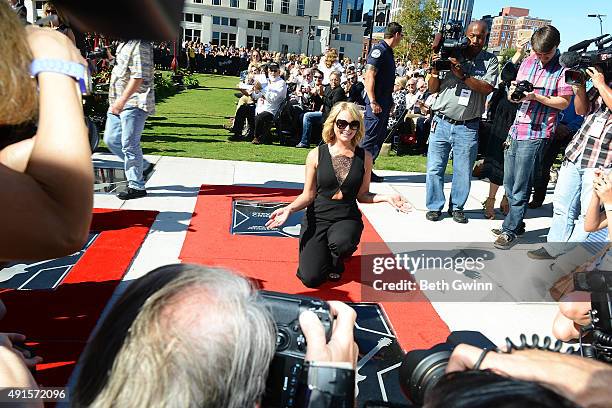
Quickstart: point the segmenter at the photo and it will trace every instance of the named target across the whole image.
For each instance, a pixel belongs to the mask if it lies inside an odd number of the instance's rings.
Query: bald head
[[[481,20],[477,20],[469,24],[467,28],[465,33],[470,42],[467,52],[472,56],[476,56],[481,51],[485,44],[487,37],[488,32],[488,28],[487,23]]]

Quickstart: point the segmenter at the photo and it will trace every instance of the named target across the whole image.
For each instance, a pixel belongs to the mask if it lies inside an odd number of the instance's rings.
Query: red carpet
[[[307,289],[295,275],[298,261],[298,240],[294,238],[264,237],[231,234],[231,220],[232,200],[239,199],[270,201],[292,201],[301,191],[292,189],[271,189],[254,187],[202,185],[192,219],[180,257],[185,262],[224,267],[241,273],[255,280],[264,289],[297,294],[304,294],[328,300],[338,300],[354,302],[360,302],[362,298],[360,278],[360,248],[347,264],[342,281],[337,283],[328,283],[317,289]],[[404,350],[427,347],[445,340],[450,331],[428,301],[412,302],[380,302],[383,307]],[[365,227],[362,236],[362,242],[384,242],[364,215],[363,219]]]
[[[100,315],[116,287],[123,277],[149,230],[158,212],[152,211],[138,211],[95,209],[90,230],[101,233],[69,273],[61,284],[54,290],[39,290],[27,291],[5,290],[0,293],[0,297],[7,307],[7,315],[1,322],[1,331],[24,333],[36,350],[36,354],[44,357],[44,362],[37,366],[36,378],[39,384],[45,386],[64,386]]]

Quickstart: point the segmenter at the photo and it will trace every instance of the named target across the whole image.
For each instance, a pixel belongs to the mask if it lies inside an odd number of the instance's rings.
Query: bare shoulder
[[[312,165],[316,167],[318,163],[318,160],[319,146],[317,146],[308,153],[306,161],[306,165]]]

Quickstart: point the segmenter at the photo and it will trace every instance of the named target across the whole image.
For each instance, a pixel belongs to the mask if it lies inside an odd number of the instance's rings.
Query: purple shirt
[[[534,53],[523,61],[519,69],[516,81],[527,80],[535,86],[544,88],[533,91],[546,96],[573,96],[573,90],[565,81],[565,69],[560,65],[559,60],[560,54],[558,50],[556,54],[544,67]],[[524,102],[519,108],[513,124],[510,129],[509,134],[513,139],[524,140],[550,138],[554,132],[560,110],[553,108],[533,100]]]

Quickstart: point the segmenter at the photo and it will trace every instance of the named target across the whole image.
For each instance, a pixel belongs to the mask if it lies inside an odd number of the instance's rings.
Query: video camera
[[[432,48],[435,53],[439,53],[440,58],[433,62],[433,66],[438,72],[443,71],[449,71],[451,68],[451,63],[448,59],[451,57],[459,59],[464,59],[461,51],[467,48],[470,43],[469,39],[463,35],[464,31],[461,22],[452,20],[450,20],[443,26],[442,31],[436,34],[432,44]]]
[[[609,80],[612,70],[612,46],[604,47],[608,43],[612,42],[612,35],[606,34],[592,39],[582,41],[570,47],[567,52],[563,53],[560,58],[560,62],[563,67],[567,68],[565,75],[565,82],[571,85],[580,85],[585,83],[588,78],[585,70],[589,67],[600,67],[602,70],[607,80]],[[598,50],[587,51],[587,48],[594,42]]]
[[[298,390],[303,369],[306,352],[306,341],[299,323],[299,315],[305,311],[312,311],[318,316],[325,330],[326,340],[330,341],[333,320],[328,303],[318,299],[304,296],[265,291],[259,291],[261,299],[271,313],[277,328],[276,352],[269,370],[262,406],[269,407],[288,407],[297,406]]]

